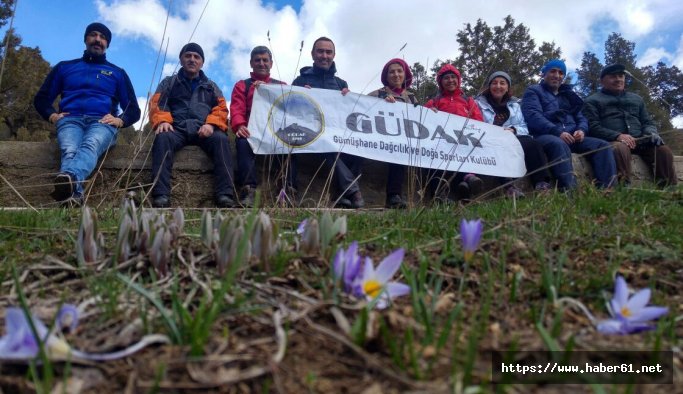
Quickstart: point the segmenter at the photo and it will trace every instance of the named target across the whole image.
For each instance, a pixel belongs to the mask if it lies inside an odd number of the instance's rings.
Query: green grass
[[[245,381],[255,392],[283,384],[286,391],[321,391],[331,375],[335,392],[350,388],[350,382],[360,380],[359,364],[371,369],[373,379],[402,390],[409,381],[455,390],[459,387],[504,392],[511,387],[490,385],[490,350],[607,349],[641,350],[666,349],[681,345],[683,334],[679,305],[683,303],[680,275],[683,247],[683,193],[621,188],[606,196],[591,188],[570,195],[556,194],[513,201],[501,199],[478,202],[462,207],[443,206],[404,211],[362,212],[335,212],[329,217],[314,211],[267,211],[279,229],[280,250],[267,263],[239,258],[219,274],[210,246],[202,242],[201,211],[186,211],[185,234],[176,243],[168,278],[159,277],[144,255],[128,265],[113,261],[120,214],[115,208],[98,212],[98,226],[105,239],[105,259],[50,279],[63,270],[49,261],[60,260],[68,266],[78,267],[75,244],[80,220],[78,212],[61,210],[31,211],[0,211],[0,295],[2,304],[18,304],[9,291],[14,282],[11,270],[15,269],[30,308],[58,300],[75,304],[96,296],[98,300],[77,336],[66,337],[78,347],[93,347],[101,326],[124,327],[140,315],[143,333],[163,332],[173,339],[168,355],[157,360],[161,351],[142,352],[137,363],[119,365],[120,370],[130,372],[130,365],[142,365],[138,371],[150,387],[165,387],[164,382],[193,380],[186,369],[176,367],[198,356],[242,354],[250,356],[235,367],[243,371],[249,366],[268,365],[277,349],[272,318],[274,310],[284,311],[287,341],[283,365],[305,365],[301,370],[293,367],[284,375],[267,375]],[[407,249],[399,280],[410,285],[413,292],[384,312],[364,307],[334,286],[330,273],[331,261],[338,247],[347,247],[354,239],[359,242],[362,256],[370,256],[375,264],[398,247]],[[669,306],[672,313],[661,321],[656,331],[627,337],[611,337],[597,334],[576,309],[554,306],[555,297],[572,297],[584,303],[597,318],[607,318],[605,303],[613,291],[613,277],[618,271],[634,289],[652,287],[652,303]],[[314,217],[327,224],[343,214],[347,215],[347,233],[342,240],[324,232],[322,254],[309,256],[295,250],[295,230],[301,219]],[[484,239],[473,260],[465,264],[459,238],[459,221],[481,217],[484,223]],[[309,320],[359,345],[360,351],[310,327]],[[349,323],[348,333],[329,310],[338,307]],[[245,215],[244,234],[251,234],[256,215]],[[584,386],[585,391],[624,391],[616,387]],[[246,256],[247,236],[238,245],[237,256]],[[126,379],[115,380],[110,389],[126,386]],[[227,220],[242,212],[222,211]],[[62,369],[56,369],[57,381],[64,378]],[[386,378],[390,372],[404,378]],[[0,378],[0,388],[9,383]],[[178,249],[186,264],[179,262]]]

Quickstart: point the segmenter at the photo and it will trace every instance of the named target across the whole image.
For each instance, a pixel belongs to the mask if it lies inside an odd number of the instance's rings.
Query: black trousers
[[[329,170],[333,170],[333,182],[336,186],[338,195],[348,198],[353,194],[360,191],[359,182],[363,161],[361,157],[351,155],[342,153],[333,152],[321,154],[325,161],[325,167]]]
[[[255,155],[246,138],[236,137],[236,144],[237,166],[236,175],[237,185],[241,187],[246,186],[250,186],[256,188],[258,185],[257,172],[255,166]],[[286,180],[286,186],[297,189],[297,172],[296,159],[295,155],[273,155],[277,168],[279,172],[284,172],[284,177]],[[278,181],[278,187],[282,187],[283,183]]]
[[[539,142],[535,140],[530,136],[518,136],[517,138],[521,145],[524,153],[524,160],[528,175],[533,185],[535,185],[540,182],[550,182],[551,176],[548,166],[548,162],[542,146]],[[509,182],[510,179],[500,177],[496,177],[501,184]]]
[[[210,137],[202,138],[196,133],[189,134],[177,128],[173,131],[156,134],[152,149],[152,182],[155,182],[152,192],[152,196],[170,195],[171,189],[170,181],[175,152],[188,145],[198,145],[213,160],[214,168],[214,192],[216,197],[223,195],[234,196],[233,175],[232,161],[228,137],[224,132],[217,130]]]

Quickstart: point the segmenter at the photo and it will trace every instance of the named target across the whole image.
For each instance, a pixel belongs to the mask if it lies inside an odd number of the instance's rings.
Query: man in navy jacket
[[[582,114],[583,101],[572,89],[571,85],[563,84],[566,73],[566,67],[563,61],[556,59],[548,62],[542,69],[543,80],[537,85],[531,86],[525,91],[522,102],[522,111],[530,132],[543,147],[549,163],[554,164],[551,168],[561,190],[576,188],[576,178],[573,171],[571,152],[588,154],[598,186],[604,188],[610,188],[616,180],[616,166],[611,146],[606,141],[586,136],[588,125],[587,119]]]
[[[108,149],[115,144],[118,129],[132,125],[140,119],[140,111],[130,79],[124,70],[107,61],[105,53],[111,42],[112,36],[110,30],[102,23],[92,23],[85,29],[84,40],[86,48],[81,58],[58,63],[50,72],[34,99],[34,106],[43,118],[56,126],[61,156],[60,171],[55,180],[52,196],[58,201],[71,205],[80,205],[83,201],[83,183],[95,168],[98,158]],[[57,96],[61,96],[57,111],[52,105]]]
[[[291,85],[312,88],[338,90],[345,96],[349,91],[347,82],[336,76],[336,67],[334,62],[335,52],[335,46],[331,39],[324,37],[320,37],[314,43],[311,53],[313,60],[313,66],[302,67],[300,74]],[[338,192],[341,194],[338,198],[337,206],[344,208],[362,208],[365,204],[360,191],[358,180],[363,158],[342,153],[324,153],[325,164],[334,169],[334,178]]]

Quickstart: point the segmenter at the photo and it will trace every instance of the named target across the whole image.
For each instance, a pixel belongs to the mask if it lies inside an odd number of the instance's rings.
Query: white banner
[[[516,137],[511,133],[493,125],[442,112],[436,113],[429,109],[404,103],[389,103],[384,100],[351,92],[344,96],[337,90],[309,89],[285,85],[262,85],[255,91],[248,128],[251,134],[249,142],[256,154],[271,154],[341,152],[370,159],[411,166],[516,178],[526,174],[523,151]]]

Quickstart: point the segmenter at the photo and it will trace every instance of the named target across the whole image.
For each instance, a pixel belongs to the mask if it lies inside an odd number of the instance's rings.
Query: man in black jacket
[[[314,43],[311,53],[313,61],[313,66],[302,67],[300,74],[293,82],[293,86],[302,86],[308,88],[315,88],[335,90],[340,90],[342,95],[346,95],[349,91],[347,82],[336,76],[336,67],[334,62],[335,52],[335,46],[331,39],[324,37],[320,37]],[[358,181],[363,158],[338,152],[322,154],[328,167],[334,169],[334,177],[340,196],[336,205],[342,208],[362,208],[365,204],[361,194]]]
[[[619,178],[622,182],[629,183],[631,175],[631,155],[636,154],[641,156],[654,170],[656,181],[662,185],[677,185],[677,178],[673,163],[673,154],[670,148],[664,145],[663,141],[658,134],[655,125],[645,107],[643,99],[636,94],[625,91],[625,67],[620,64],[613,64],[605,67],[601,72],[600,79],[602,89],[586,99],[583,111],[589,122],[589,128],[592,136],[612,142]]]

